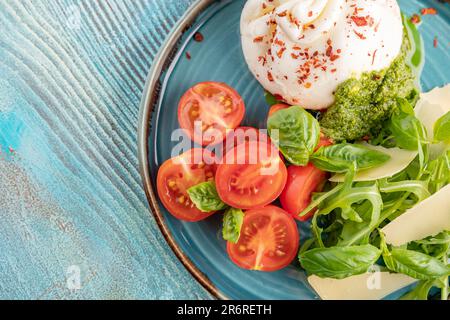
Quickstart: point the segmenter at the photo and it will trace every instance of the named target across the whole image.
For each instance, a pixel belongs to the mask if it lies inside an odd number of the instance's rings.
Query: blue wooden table
[[[20,0],[0,0],[0,298],[5,299],[134,299],[210,298],[181,265],[165,243],[148,208],[138,169],[136,142],[139,104],[146,76],[155,55],[169,31],[193,0]]]

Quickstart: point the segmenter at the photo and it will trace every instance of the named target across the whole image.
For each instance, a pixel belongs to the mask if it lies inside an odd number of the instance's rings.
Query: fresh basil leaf
[[[233,243],[237,243],[239,239],[242,225],[243,224],[244,214],[242,210],[234,208],[230,208],[226,210],[223,219],[223,225],[222,234],[224,239]]]
[[[450,267],[439,260],[426,254],[401,248],[394,248],[390,251],[383,250],[383,259],[388,269],[398,273],[402,273],[420,280],[428,280],[450,275]]]
[[[401,297],[400,300],[427,300],[429,295],[430,290],[432,289],[436,281],[432,280],[428,280],[426,281],[420,281],[414,289]]]
[[[318,121],[309,113],[299,106],[293,106],[279,111],[272,115],[268,120],[268,129],[272,140],[278,147],[288,161],[293,164],[301,166],[308,164],[310,155],[313,153],[319,141],[320,135],[320,127]]]
[[[192,187],[187,190],[187,192],[191,200],[201,212],[208,212],[219,211],[228,207],[220,198],[217,192],[214,182],[204,182]]]
[[[398,114],[405,113],[403,114],[415,115],[414,109],[413,107],[407,99],[401,98],[397,98],[397,108],[398,108],[396,113]]]
[[[384,163],[390,159],[390,156],[381,152],[356,144],[344,143],[321,148],[311,156],[311,160],[314,165],[320,169],[329,172],[342,173],[348,171],[350,167],[356,164],[357,170],[363,170],[378,166]]]
[[[392,134],[396,142],[396,145],[400,148],[408,150],[417,150],[420,143],[426,141],[426,135],[425,130],[421,122],[413,115],[407,113],[403,113],[398,114],[394,114],[391,118],[388,124],[388,128]]]
[[[274,95],[273,95],[267,91],[265,91],[265,97],[266,103],[270,106],[272,106],[277,104],[282,103],[282,102],[276,99]]]
[[[448,112],[436,122],[434,126],[434,140],[444,142],[450,143],[450,112]]]
[[[316,248],[299,254],[299,260],[302,266],[309,274],[313,274],[323,278],[329,278],[342,279],[350,276],[364,273],[368,271],[371,266],[375,263],[380,256],[381,252],[376,246],[369,245],[344,247]]]

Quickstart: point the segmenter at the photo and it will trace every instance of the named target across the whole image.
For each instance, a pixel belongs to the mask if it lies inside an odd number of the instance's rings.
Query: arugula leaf
[[[361,145],[345,143],[334,145],[321,148],[311,156],[311,160],[314,165],[320,169],[329,172],[342,173],[348,171],[353,164],[356,164],[357,170],[363,170],[378,166],[384,163],[390,159],[390,156],[381,152],[367,148]]]
[[[223,219],[223,225],[222,234],[224,239],[233,243],[237,243],[239,239],[242,225],[243,224],[244,214],[242,210],[234,208],[230,208],[226,210]]]
[[[450,143],[450,112],[448,112],[436,122],[434,126],[434,140],[443,142]]]
[[[318,121],[309,113],[299,106],[293,106],[279,111],[272,115],[268,120],[268,129],[271,139],[278,147],[288,161],[293,164],[303,166],[309,162],[309,158],[318,144],[320,136],[320,127]]]
[[[393,182],[388,182],[388,179],[383,179],[379,181],[380,192],[385,193],[408,192],[414,194],[417,198],[417,202],[421,202],[427,198],[431,195],[428,189],[428,183],[425,181],[413,180],[409,180]]]
[[[214,182],[205,182],[194,186],[188,189],[187,192],[191,200],[201,212],[208,212],[219,211],[228,207],[220,198],[217,192],[216,187]]]
[[[371,266],[375,263],[380,256],[381,252],[376,246],[369,245],[345,247],[317,248],[299,253],[299,260],[302,266],[309,274],[313,274],[323,278],[327,278],[342,279],[350,276],[364,273],[368,271]]]

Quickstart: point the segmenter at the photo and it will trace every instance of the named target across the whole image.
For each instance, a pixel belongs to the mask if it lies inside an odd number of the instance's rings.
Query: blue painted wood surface
[[[0,299],[62,299],[94,298],[101,299],[210,298],[181,265],[169,249],[149,212],[138,171],[136,137],[139,103],[146,76],[155,55],[165,36],[193,0],[53,0],[49,1],[15,0],[0,0]],[[67,284],[76,274],[80,270],[81,288],[77,290]]]

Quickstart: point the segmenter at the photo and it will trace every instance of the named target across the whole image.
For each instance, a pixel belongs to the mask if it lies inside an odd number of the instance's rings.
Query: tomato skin
[[[290,166],[288,169],[288,177],[286,185],[280,197],[280,201],[284,210],[285,210],[295,218],[300,221],[306,221],[312,217],[315,211],[312,211],[305,216],[301,217],[298,216],[311,202],[312,193],[318,191],[323,185],[327,178],[327,174],[317,168],[311,163],[304,167],[296,166]]]
[[[290,107],[289,105],[280,103],[281,104],[276,104],[270,107],[268,115],[268,117],[270,117],[278,111],[289,108]]]
[[[299,246],[299,234],[297,226],[294,219],[285,211],[273,205],[271,205],[257,209],[253,209],[245,212],[240,238],[236,244],[229,242],[227,244],[227,251],[230,258],[235,264],[244,269],[270,272],[282,269],[287,266],[296,258]]]
[[[279,151],[273,144],[253,141],[249,141],[241,144],[231,150],[223,157],[222,162],[217,169],[215,181],[218,193],[223,202],[233,207],[243,209],[250,209],[263,207],[271,203],[277,199],[283,190],[287,179],[287,170],[285,165],[279,155]],[[261,156],[261,151],[267,151],[266,154]],[[260,148],[268,148],[265,150],[260,150]],[[255,163],[249,163],[255,159]]]
[[[184,130],[191,140],[203,146],[218,144],[225,139],[227,129],[233,129],[239,126],[242,121],[245,114],[245,104],[239,93],[225,83],[213,82],[201,82],[192,87],[181,97],[178,108],[178,120],[180,127]],[[221,135],[216,138],[208,137],[205,133],[208,128],[213,129]],[[194,121],[201,121],[205,127],[195,133]]]
[[[334,144],[333,140],[323,135],[321,135],[318,145],[316,149],[316,151],[322,147],[325,147],[330,146]]]
[[[264,133],[259,130],[258,128],[242,126],[232,130],[228,130],[223,146],[223,154],[225,154],[229,151],[242,143],[251,141],[262,142],[269,142],[270,138]]]
[[[188,151],[179,156],[170,159],[164,162],[158,170],[157,181],[157,189],[160,200],[166,209],[175,217],[183,221],[194,222],[206,219],[215,212],[204,213],[197,209],[188,196],[187,191],[190,187],[209,180],[213,180],[217,168],[215,155],[205,149],[196,148]],[[198,163],[196,159],[199,159]]]

